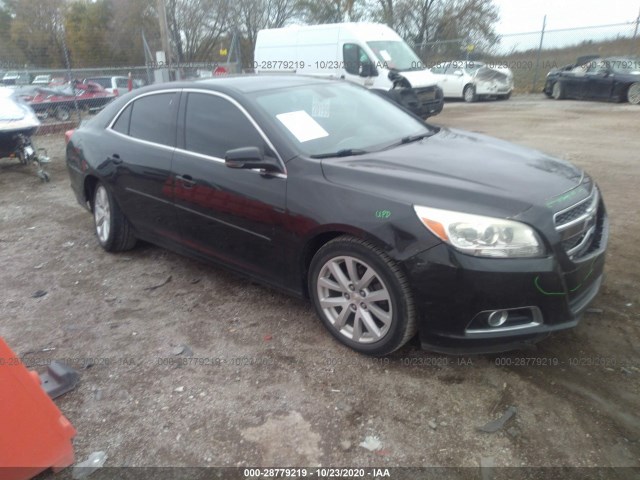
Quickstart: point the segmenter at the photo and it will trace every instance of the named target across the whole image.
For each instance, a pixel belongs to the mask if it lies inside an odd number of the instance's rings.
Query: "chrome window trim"
[[[242,112],[274,153],[279,161],[283,170],[283,174],[286,178],[287,172],[286,166],[278,151],[259,125],[243,106],[233,98],[221,92],[212,90],[193,88],[185,88],[181,91],[188,93],[199,93],[213,95],[224,99],[228,101]],[[259,170],[253,170],[257,172],[264,173]],[[188,152],[192,154],[196,152]],[[216,156],[211,158],[217,158]]]
[[[285,163],[276,148],[261,128],[244,107],[231,97],[223,93],[211,90],[194,88],[174,88],[172,89],[160,90],[141,94],[130,100],[118,111],[106,128],[111,133],[146,145],[163,148],[172,151],[197,157],[206,160],[213,161],[219,163],[225,163],[225,160],[221,158],[149,141],[141,139],[115,131],[113,127],[125,109],[135,101],[141,98],[153,95],[184,92],[189,93],[201,93],[216,96],[225,99],[240,110],[275,154],[283,169],[283,173],[269,174],[273,177],[287,179],[287,171]],[[258,169],[251,169],[254,173],[265,174],[265,172]]]

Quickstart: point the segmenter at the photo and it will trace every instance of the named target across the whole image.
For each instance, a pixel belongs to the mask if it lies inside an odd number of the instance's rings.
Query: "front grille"
[[[564,249],[568,256],[573,259],[584,255],[599,247],[600,239],[602,232],[602,216],[600,210],[600,196],[597,187],[594,187],[591,194],[585,199],[570,207],[558,212],[554,216],[555,226],[561,237],[561,242]]]
[[[434,100],[436,97],[436,90],[433,86],[428,88],[422,89],[416,91],[417,96],[421,103],[422,102],[428,102]]]

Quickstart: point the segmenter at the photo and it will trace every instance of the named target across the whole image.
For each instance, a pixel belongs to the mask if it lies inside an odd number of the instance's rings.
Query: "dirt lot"
[[[7,160],[0,161],[0,319],[0,333],[26,364],[41,371],[49,360],[68,358],[83,373],[79,387],[56,401],[78,431],[74,444],[79,461],[98,449],[108,452],[107,466],[476,466],[491,457],[497,466],[640,466],[640,250],[639,197],[640,108],[627,105],[549,100],[525,96],[502,102],[449,103],[433,123],[469,129],[525,144],[570,160],[587,169],[600,184],[611,216],[611,235],[605,287],[578,328],[552,336],[535,349],[499,356],[451,357],[432,355],[412,344],[386,359],[367,359],[341,346],[325,331],[310,305],[216,268],[203,265],[147,244],[119,256],[102,252],[94,238],[92,218],[73,198],[64,164],[62,135],[36,139],[52,153],[52,183],[42,185],[33,173]],[[500,432],[481,433],[476,428],[500,416],[510,406],[517,407],[517,414]],[[374,453],[358,445],[368,436],[378,437],[382,448]],[[523,356],[548,365],[515,365]],[[32,298],[39,289],[47,295]]]

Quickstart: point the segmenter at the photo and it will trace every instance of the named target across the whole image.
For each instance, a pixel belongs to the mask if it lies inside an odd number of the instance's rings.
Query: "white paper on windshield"
[[[383,59],[387,62],[391,62],[392,60],[392,59],[389,53],[385,50],[380,50],[379,52]]]
[[[329,136],[328,132],[311,117],[306,111],[302,110],[303,111],[297,111],[279,114],[275,116],[296,138],[301,143]]]

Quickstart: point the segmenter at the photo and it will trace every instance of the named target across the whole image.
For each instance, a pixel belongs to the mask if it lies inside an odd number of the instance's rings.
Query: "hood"
[[[534,205],[545,208],[549,200],[576,187],[582,180],[583,172],[569,163],[546,155],[540,152],[486,136],[454,129],[441,129],[438,133],[421,141],[379,152],[352,157],[325,159],[322,164],[324,173],[328,181],[369,192],[375,189],[378,195],[412,204],[503,217],[513,217]]]
[[[401,76],[405,78],[410,83],[411,87],[416,88],[431,86],[435,85],[437,82],[434,74],[433,74],[428,70],[418,70],[414,71],[400,71],[396,73]]]

